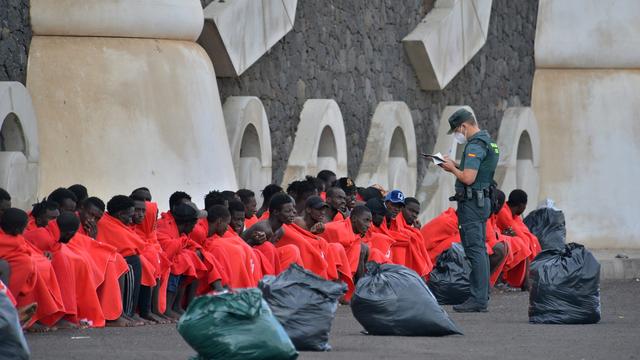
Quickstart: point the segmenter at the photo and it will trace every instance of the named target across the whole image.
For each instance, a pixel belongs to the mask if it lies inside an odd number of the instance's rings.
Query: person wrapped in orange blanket
[[[397,189],[386,194],[385,201],[378,198],[371,199],[367,202],[367,206],[371,209],[384,207],[386,215],[383,221],[376,227],[376,220],[371,228],[374,233],[380,233],[393,239],[393,244],[391,250],[393,263],[400,264],[412,269],[422,278],[427,278],[431,268],[429,264],[428,257],[423,245],[418,237],[411,233],[403,226],[399,227],[395,222],[397,217],[402,211],[404,207],[404,194]],[[372,211],[376,213],[380,211]]]
[[[169,200],[170,211],[162,214],[157,226],[157,239],[171,263],[169,283],[167,289],[167,302],[165,315],[177,319],[184,311],[185,307],[195,296],[197,292],[204,293],[213,290],[219,291],[223,290],[222,283],[224,269],[212,255],[190,237],[198,221],[198,212],[191,204],[191,197],[186,193],[179,191],[172,194]]]
[[[293,245],[297,247],[300,253],[303,267],[328,280],[336,280],[340,279],[348,283],[351,279],[350,272],[351,267],[344,253],[344,249],[340,246],[330,246],[325,239],[295,224],[295,207],[293,199],[287,194],[281,193],[273,196],[270,203],[269,208],[270,217],[268,221],[274,233],[274,242],[276,247],[283,247],[287,245]]]
[[[132,326],[136,324],[132,319],[127,319],[123,313],[123,309],[120,280],[124,286],[125,275],[129,270],[128,264],[114,246],[96,240],[98,231],[98,223],[103,216],[106,209],[104,202],[96,197],[89,197],[78,207],[78,216],[81,223],[81,227],[72,239],[67,243],[67,247],[87,260],[93,270],[93,277],[103,314],[106,320],[106,326],[120,327],[127,326]]]
[[[37,302],[37,308],[36,312],[26,327],[30,327],[34,331],[48,331],[66,315],[61,293],[54,272],[48,259],[41,260],[34,255],[39,255],[34,247],[30,246],[22,235],[27,225],[28,216],[23,210],[3,207],[0,219],[0,258],[8,262],[11,269],[8,286],[16,301],[16,306],[20,308]],[[7,203],[6,199],[0,199],[0,206],[2,202]]]
[[[115,195],[107,204],[107,212],[98,223],[97,240],[106,243],[115,247],[128,263],[130,270],[126,275],[126,279],[122,293],[123,299],[124,314],[140,325],[150,323],[138,315],[135,309],[142,309],[143,315],[148,307],[149,297],[147,292],[141,298],[140,293],[141,286],[152,287],[156,285],[155,271],[156,266],[141,254],[145,252],[147,244],[131,227],[135,210],[135,203],[130,197],[123,195]]]
[[[360,277],[364,275],[366,262],[373,261],[380,263],[387,262],[383,253],[378,249],[369,247],[363,240],[368,232],[371,222],[372,215],[370,210],[366,207],[361,205],[355,207],[351,212],[349,217],[344,220],[329,222],[324,225],[324,230],[320,235],[331,244],[340,244],[344,249],[351,267],[351,274],[355,283]],[[314,212],[322,211],[326,206],[320,197],[312,197],[307,200],[305,219],[313,217]]]
[[[221,205],[214,205],[207,209],[208,231],[208,236],[205,247],[219,262],[225,269],[226,276],[223,280],[223,284],[231,288],[244,288],[255,287],[260,279],[261,267],[260,260],[251,247],[247,244],[233,231],[229,231],[229,225],[231,221],[231,214],[225,206]]]
[[[523,190],[517,189],[511,192],[507,201],[502,207],[495,220],[495,224],[502,233],[513,237],[514,242],[521,240],[529,250],[529,255],[526,265],[521,265],[505,275],[505,279],[510,286],[517,287],[524,289],[528,289],[528,265],[541,251],[541,247],[537,238],[527,227],[522,220],[521,216],[526,209],[528,198],[527,194]],[[521,277],[524,273],[524,278]]]
[[[257,203],[255,195],[253,191],[246,189],[239,189],[236,193],[245,208],[245,213],[244,230],[249,228],[259,221],[256,215],[257,209]]]
[[[425,240],[420,231],[421,227],[418,218],[421,208],[420,203],[416,198],[410,197],[404,198],[404,205],[401,210],[391,223],[391,230],[399,233],[403,233],[411,238],[410,247],[415,250],[409,252],[405,257],[405,261],[410,268],[420,268],[420,266],[425,266],[423,272],[430,273],[434,265],[426,248]],[[387,204],[387,208],[392,208],[394,204]],[[416,257],[413,253],[421,255]],[[424,258],[424,265],[421,264]]]
[[[146,194],[142,195],[140,189],[136,194],[135,190],[130,197],[134,202],[134,214],[130,228],[144,241],[145,246],[139,255],[150,265],[155,281],[155,285],[141,283],[139,312],[141,317],[145,320],[151,323],[167,323],[171,321],[163,315],[166,309],[166,290],[168,283],[171,264],[157,240],[156,228],[157,224],[158,208],[156,203],[147,200]]]

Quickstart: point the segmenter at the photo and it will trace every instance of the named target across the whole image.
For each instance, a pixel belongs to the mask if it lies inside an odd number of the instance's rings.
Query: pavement
[[[602,310],[602,321],[593,325],[536,325],[527,323],[528,293],[494,291],[490,305],[490,312],[482,314],[463,314],[453,313],[450,306],[444,307],[464,332],[464,336],[453,336],[437,338],[415,337],[383,337],[363,335],[361,327],[354,318],[348,306],[340,306],[333,325],[330,342],[334,351],[323,353],[301,352],[299,359],[308,360],[344,359],[349,360],[367,359],[528,359],[640,359],[640,281],[632,280],[604,281],[601,286]],[[186,359],[195,354],[178,334],[174,325],[158,325],[135,328],[115,329],[62,330],[46,334],[29,334],[27,338],[32,350],[33,359]]]

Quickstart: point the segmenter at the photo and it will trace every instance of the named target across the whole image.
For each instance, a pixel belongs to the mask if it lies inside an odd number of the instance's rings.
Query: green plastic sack
[[[272,314],[259,289],[244,289],[236,292],[216,295],[206,295],[194,299],[180,319],[177,327],[178,331],[188,344],[199,354],[199,358],[208,360],[219,359],[231,360],[236,359],[266,359],[283,360],[296,359],[298,354],[286,332]]]

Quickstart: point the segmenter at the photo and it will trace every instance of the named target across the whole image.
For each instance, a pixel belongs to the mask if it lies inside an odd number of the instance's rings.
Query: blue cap
[[[392,191],[388,193],[385,197],[385,201],[389,201],[393,203],[399,203],[404,204],[405,202],[405,196],[402,191],[398,190],[392,190]]]

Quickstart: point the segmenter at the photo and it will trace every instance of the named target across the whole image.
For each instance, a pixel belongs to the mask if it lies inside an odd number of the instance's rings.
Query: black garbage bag
[[[262,290],[264,298],[269,305],[274,315],[282,325],[298,351],[330,351],[331,347],[328,342],[332,323],[338,306],[338,300],[347,290],[347,286],[343,283],[338,283],[326,280],[294,264],[285,271],[276,277],[267,276],[260,282],[259,286]]]
[[[531,212],[524,220],[525,224],[529,229],[538,239],[541,246],[542,250],[553,249],[563,249],[566,244],[566,230],[564,213],[562,211],[546,207]]]
[[[401,265],[387,264],[378,264],[370,261],[367,265],[367,272],[358,282],[351,303],[352,314],[370,335],[426,336],[442,336],[462,333],[457,326],[437,302],[430,290],[416,272]]]
[[[288,336],[277,320],[272,314],[259,289],[244,289],[236,292],[217,295],[205,295],[194,299],[180,319],[177,327],[178,331],[186,341],[199,355],[198,359],[223,359],[227,360],[256,359],[280,359],[285,360],[296,359],[298,355]]]
[[[0,359],[13,360],[26,360],[30,358],[30,352],[19,321],[18,314],[13,304],[2,290],[0,290]]]
[[[470,265],[466,257],[463,246],[458,243],[453,243],[451,247],[445,251],[437,258],[436,265],[430,274],[429,283],[429,287],[441,305],[454,305],[461,304],[467,300],[470,296],[470,283],[469,278],[471,270]]]
[[[530,277],[531,283],[529,313],[529,321],[533,323],[556,324],[588,324],[597,323],[601,317],[599,288],[600,270],[600,265],[591,253],[582,244],[570,243],[563,249],[552,249],[541,252],[530,265]]]

